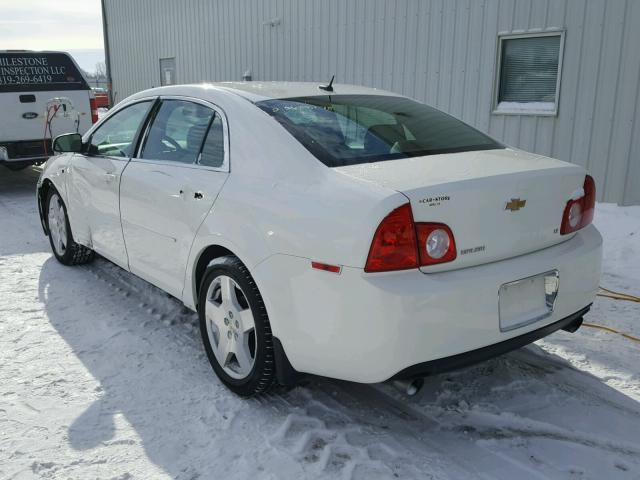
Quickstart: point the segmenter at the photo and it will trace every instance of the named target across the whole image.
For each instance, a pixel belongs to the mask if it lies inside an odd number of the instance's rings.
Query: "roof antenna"
[[[319,87],[320,89],[328,92],[333,92],[334,90],[332,86],[335,76],[336,75],[333,75],[328,85],[319,85]]]

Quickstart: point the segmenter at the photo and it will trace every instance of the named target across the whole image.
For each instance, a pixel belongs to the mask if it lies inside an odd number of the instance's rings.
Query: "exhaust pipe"
[[[562,330],[572,333],[576,332],[581,326],[583,322],[583,317],[579,317],[579,318],[573,321],[573,322],[562,328]]]
[[[393,386],[399,390],[400,392],[410,396],[417,394],[419,390],[423,387],[424,383],[424,379],[420,377],[420,378],[409,379],[405,380],[397,380],[393,381]]]

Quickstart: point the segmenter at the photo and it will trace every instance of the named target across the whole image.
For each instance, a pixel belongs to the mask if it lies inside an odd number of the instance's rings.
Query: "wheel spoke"
[[[248,308],[239,312],[240,318],[240,326],[243,333],[247,333],[255,329],[255,325],[253,315],[251,310],[252,309]]]
[[[224,311],[221,305],[219,305],[212,300],[208,298],[204,306],[204,314],[206,319],[217,327],[218,327],[218,331],[222,334],[222,330],[224,327]]]
[[[241,342],[236,342],[235,355],[239,365],[243,373],[247,373],[247,371],[251,369],[253,360],[252,360],[247,340],[247,336],[244,336]]]
[[[226,333],[221,331],[219,337],[217,352],[217,356],[221,366],[224,368],[228,365],[230,357],[233,352],[234,348],[233,344],[233,340],[228,338]]]
[[[224,276],[220,279],[221,291],[221,296],[223,303],[227,304],[229,307],[233,307],[237,310],[239,310],[239,306],[236,293],[235,287],[235,283],[230,277]]]

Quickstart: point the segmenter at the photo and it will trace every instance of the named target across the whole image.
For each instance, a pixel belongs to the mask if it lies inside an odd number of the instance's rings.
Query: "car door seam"
[[[221,173],[226,173],[226,177],[222,185],[215,196],[210,207],[204,215],[193,236],[187,257],[187,261],[185,265],[183,276],[183,285],[182,289],[181,298],[184,298],[184,292],[187,278],[187,274],[189,270],[193,271],[193,269],[189,269],[190,264],[189,259],[191,258],[193,247],[200,231],[203,225],[212,212],[218,199],[223,191],[226,184],[229,178],[230,174],[229,172],[218,172]]]
[[[130,157],[120,173],[120,177],[118,183],[118,209],[120,224],[120,228],[122,236],[125,253],[127,265],[128,270],[131,271],[127,243],[124,232],[122,213],[121,202],[121,187],[123,176],[127,168],[131,162],[131,157]]]

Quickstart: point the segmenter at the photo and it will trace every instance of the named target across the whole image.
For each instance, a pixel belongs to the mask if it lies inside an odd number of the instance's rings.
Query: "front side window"
[[[373,95],[329,95],[268,100],[256,104],[280,123],[301,143],[326,166],[333,167],[446,153],[503,148],[498,142],[460,121],[436,109],[404,97]]]
[[[152,103],[151,101],[146,101],[131,105],[119,111],[106,120],[91,136],[89,150],[89,155],[99,155],[106,156],[123,157],[127,158],[132,156],[135,147],[134,142],[136,135]]]
[[[207,130],[214,114],[212,109],[199,104],[181,100],[164,100],[154,118],[142,151],[141,158],[145,159],[173,161],[183,163],[192,164],[196,163]]]
[[[557,110],[562,36],[559,32],[549,35],[531,35],[500,38],[500,62],[498,76],[497,103],[495,113],[525,113],[554,114]]]

